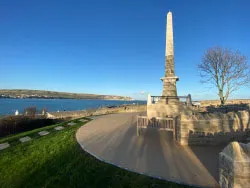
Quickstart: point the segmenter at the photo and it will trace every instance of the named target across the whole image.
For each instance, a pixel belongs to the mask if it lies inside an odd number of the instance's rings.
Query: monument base
[[[152,119],[154,117],[160,117],[164,118],[169,117],[175,117],[179,115],[180,113],[180,106],[178,102],[177,104],[173,103],[167,104],[160,102],[156,104],[148,104],[147,107],[147,115],[148,119]]]

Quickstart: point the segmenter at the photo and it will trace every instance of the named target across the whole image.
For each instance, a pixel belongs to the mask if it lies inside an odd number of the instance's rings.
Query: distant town
[[[9,90],[3,89],[4,90],[0,90],[0,98],[4,98],[21,99],[29,98],[44,99],[94,99],[113,100],[127,100],[125,101],[134,100],[130,97],[125,96],[105,95],[90,94],[78,93],[58,92],[52,91],[35,90],[17,89],[13,89]]]

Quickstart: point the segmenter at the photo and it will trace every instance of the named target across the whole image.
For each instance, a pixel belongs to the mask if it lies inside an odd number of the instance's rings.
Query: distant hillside
[[[53,99],[95,99],[114,100],[133,100],[131,99],[133,98],[124,96],[106,95],[100,95],[92,94],[78,93],[58,92],[52,91],[36,90],[16,89],[6,90],[8,89],[2,89],[4,90],[0,90],[0,98],[34,98]]]

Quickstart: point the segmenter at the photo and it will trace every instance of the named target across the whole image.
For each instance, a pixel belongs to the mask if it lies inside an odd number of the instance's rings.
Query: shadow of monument
[[[208,171],[215,179],[218,183],[219,177],[219,153],[225,148],[227,144],[220,144],[222,145],[210,146],[188,146],[191,150],[196,156],[203,165]]]
[[[142,139],[142,143],[139,151],[139,155],[141,158],[145,155],[145,160],[146,170],[150,170],[155,169],[155,172],[161,171],[161,168],[169,166],[168,165],[165,158],[165,156],[163,150],[162,139],[166,139],[164,140],[172,143],[173,136],[171,132],[161,132],[157,130],[151,129],[145,129],[142,133],[141,137],[143,137]],[[164,169],[165,173],[169,173],[169,169],[170,171],[171,169],[166,168]]]
[[[227,129],[221,125],[220,130],[224,130],[220,132],[210,133],[189,131],[190,138],[188,141],[190,145],[185,147],[179,146],[173,140],[172,132],[164,131],[160,131],[152,129],[144,129],[140,136],[136,136],[136,116],[133,116],[122,125],[127,127],[126,131],[122,134],[122,138],[115,148],[114,147],[115,153],[112,159],[116,164],[134,171],[164,178],[169,180],[189,183],[196,182],[198,185],[209,181],[218,181],[219,176],[218,169],[218,164],[219,154],[226,145],[231,141],[235,139],[242,138],[242,134],[246,135],[246,130],[242,131],[244,127],[242,122],[239,117],[239,130],[235,131],[231,120],[225,120],[224,124],[228,124]],[[198,179],[204,179],[208,179],[202,181]],[[249,126],[249,119],[248,121],[248,128]]]
[[[173,133],[170,131],[161,131],[154,129],[144,129],[140,136],[136,136],[136,121],[135,117],[131,125],[122,137],[121,142],[113,149],[116,151],[111,161],[120,166],[127,169],[138,172],[176,182],[182,182],[187,184],[208,185],[207,182],[210,181],[214,183],[215,178],[209,175],[210,171],[205,169],[202,164],[189,147],[182,147],[175,143],[173,137]],[[205,180],[199,180],[201,175]]]
[[[136,134],[136,116],[133,116],[126,124],[131,125],[127,130],[123,136],[121,142],[117,145],[115,154],[112,160],[116,163],[131,170],[152,175],[157,174],[157,172],[162,170],[162,166],[167,166],[165,159],[164,154],[162,150],[161,137],[159,131],[153,130],[148,129],[143,131],[142,135],[138,137]],[[147,173],[152,170],[152,174]],[[160,163],[156,161],[162,161]],[[163,169],[166,171],[167,169]]]

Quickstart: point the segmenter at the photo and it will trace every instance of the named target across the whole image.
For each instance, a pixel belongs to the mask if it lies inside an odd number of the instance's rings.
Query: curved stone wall
[[[178,141],[183,145],[204,145],[208,144],[212,145],[217,144],[227,143],[231,141],[245,141],[250,135],[250,124],[249,111],[241,111],[237,112],[232,112],[224,114],[222,113],[198,113],[195,115],[187,115],[181,114],[178,121],[177,128],[178,129],[177,134]]]

